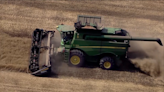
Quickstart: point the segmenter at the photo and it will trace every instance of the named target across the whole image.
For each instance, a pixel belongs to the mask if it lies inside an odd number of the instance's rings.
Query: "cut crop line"
[[[37,91],[38,92],[39,90],[43,90],[42,91],[44,90],[49,91],[55,91],[55,89],[51,88],[40,88],[27,86],[26,87],[24,86],[16,85],[8,84],[4,84],[0,83],[0,88],[4,88],[7,87],[5,88],[10,89],[23,90],[27,90],[31,91],[29,90],[33,91]],[[62,91],[63,90],[57,89],[58,90]],[[65,91],[64,89],[63,91]]]

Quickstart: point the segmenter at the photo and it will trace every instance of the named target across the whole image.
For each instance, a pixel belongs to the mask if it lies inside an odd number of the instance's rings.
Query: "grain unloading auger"
[[[51,57],[50,57],[53,53],[54,51],[53,44],[50,43],[51,38],[54,36],[54,32],[56,31],[47,31],[40,29],[36,29],[34,32],[33,30],[32,39],[31,53],[30,60],[29,69],[32,73],[30,74],[38,76],[46,74],[50,72],[51,64],[50,64],[51,62],[50,61]],[[42,49],[46,50],[46,54],[44,63],[43,65],[39,65],[39,61],[41,48],[44,48]],[[46,43],[47,44],[42,45],[42,40],[44,39]]]

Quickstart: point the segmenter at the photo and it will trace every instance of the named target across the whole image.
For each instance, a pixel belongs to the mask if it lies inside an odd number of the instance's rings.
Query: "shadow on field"
[[[122,64],[118,66],[116,66],[116,68],[111,71],[125,71],[132,72],[141,71],[139,69],[134,66],[134,64],[132,64],[130,59],[126,58],[122,59],[121,58]],[[90,69],[99,68],[102,70],[104,69],[102,69],[99,67],[99,63],[95,63],[91,62],[92,63],[88,62],[82,67],[80,68],[86,68]],[[106,71],[110,71],[112,70],[108,70]],[[105,71],[106,70],[104,70],[104,71]]]
[[[84,78],[101,78],[99,79],[103,78],[102,76],[107,79],[112,77],[113,75],[113,79],[116,75],[117,76],[116,79],[119,75],[120,74],[125,72],[130,74],[138,72],[142,74],[147,75],[147,74],[143,72],[138,68],[136,68],[134,64],[133,65],[131,59],[139,58],[143,58],[148,57],[145,52],[141,50],[136,50],[138,51],[132,51],[128,53],[129,57],[130,58],[124,58],[120,60],[123,62],[119,66],[112,70],[104,70],[99,67],[99,63],[91,63],[87,62],[83,67],[72,67],[67,65],[67,63],[63,62],[63,58],[61,58],[62,56],[61,54],[55,55],[57,56],[53,55],[52,57],[53,57],[51,61],[52,61],[51,63],[52,67],[51,69],[51,73],[46,76],[43,77],[53,77],[57,78],[61,76],[75,77]],[[124,76],[126,76],[125,74]],[[120,72],[121,71],[123,72]]]
[[[117,66],[116,67],[115,69],[111,70],[104,70],[100,68],[98,63],[86,63],[84,67],[81,68],[99,68],[104,71],[121,71],[132,72],[136,72],[145,73],[143,72],[138,68],[136,68],[134,64],[132,64],[130,59],[126,58],[124,58],[120,60],[122,61],[121,65]]]
[[[68,63],[63,62],[64,56],[63,58],[62,54],[53,55],[51,59],[52,59],[51,66],[52,64],[51,73],[43,77],[53,78],[72,77],[83,79],[98,79],[118,81],[123,81],[136,83],[140,83],[146,85],[154,85],[152,86],[156,85],[152,83],[149,83],[153,81],[153,78],[150,78],[149,74],[147,74],[143,71],[140,70],[140,68],[136,68],[136,66],[132,61],[134,60],[141,59],[141,62],[144,61],[145,58],[150,58],[150,57],[143,48],[142,48],[136,44],[132,43],[132,47],[130,47],[128,55],[128,58],[121,59],[122,63],[122,64],[115,69],[113,70],[104,70],[100,68],[98,63],[86,63],[85,66],[81,67],[71,67],[66,64]],[[145,78],[145,80],[141,80],[144,78]],[[145,46],[147,46],[146,44]]]
[[[52,64],[51,73],[45,76],[41,76],[43,77],[52,78],[59,78],[66,77],[70,78],[74,77],[75,78],[79,78],[83,80],[84,79],[97,79],[108,80],[117,81],[138,83],[140,84],[154,86],[157,84],[153,83],[152,84],[153,79],[145,73],[140,70],[140,69],[135,67],[135,65],[131,63],[131,59],[133,59],[137,58],[132,56],[137,54],[138,53],[130,52],[129,53],[129,59],[120,59],[123,61],[121,65],[116,69],[112,70],[104,70],[99,67],[99,64],[95,63],[86,63],[84,67],[71,67],[67,65],[67,63],[62,62],[60,57],[58,56],[59,57],[54,59],[56,59],[54,63],[53,61]],[[143,53],[139,55],[141,55],[141,56],[145,53]],[[144,80],[141,79],[145,78],[144,79]]]
[[[58,74],[51,72],[48,73],[40,76],[35,76],[37,77],[41,77],[54,78],[58,78]]]
[[[59,64],[59,62],[53,63],[53,65],[51,69],[51,73],[50,73],[46,75],[41,77],[57,78],[59,78],[61,76],[75,77],[82,78],[86,78],[103,79],[111,79],[111,77],[116,78],[113,76],[117,76],[116,79],[119,76],[120,72],[120,71],[132,73],[139,72],[145,74],[145,73],[140,70],[141,69],[135,67],[134,64],[133,65],[129,59],[123,59],[122,58],[123,62],[120,66],[115,69],[111,70],[104,70],[100,68],[98,63],[87,63],[82,67],[72,67],[67,65],[67,63],[60,62]]]
[[[136,68],[134,64],[130,63],[133,61],[129,60],[131,59],[125,58],[123,59],[122,60],[122,64],[115,70],[122,71],[132,72],[136,72],[145,73],[143,72],[138,68]]]

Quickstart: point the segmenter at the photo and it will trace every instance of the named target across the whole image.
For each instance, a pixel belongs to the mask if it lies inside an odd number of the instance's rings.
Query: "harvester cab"
[[[62,39],[61,43],[62,47],[64,44],[70,44],[74,36],[75,29],[74,28],[74,27],[66,25],[61,24],[63,25],[58,25],[56,29],[58,30],[56,31],[59,31]]]
[[[51,57],[53,53],[59,53],[57,52],[63,53],[64,57],[64,61],[70,65],[77,66],[82,66],[86,62],[94,62],[99,63],[100,67],[100,68],[108,70],[113,69],[116,65],[117,62],[121,62],[119,60],[121,57],[126,58],[128,50],[129,46],[130,48],[129,42],[132,41],[153,41],[158,42],[162,47],[162,43],[160,39],[156,38],[148,38],[132,37],[127,31],[120,28],[115,28],[103,27],[101,24],[101,17],[89,16],[83,16],[79,15],[76,23],[74,23],[74,26],[67,25],[61,24],[56,27],[56,31],[60,32],[61,38],[62,38],[61,42],[61,46],[58,48],[54,48],[53,43],[52,45],[51,40],[53,36],[55,31],[47,31],[40,29],[36,29],[33,33],[30,62],[29,66],[29,70],[31,71],[33,75],[38,75],[38,76],[46,74],[51,72]],[[41,64],[40,65],[40,60],[39,58],[42,51],[42,47],[46,52],[46,57],[45,61]],[[46,43],[42,42],[44,39]]]

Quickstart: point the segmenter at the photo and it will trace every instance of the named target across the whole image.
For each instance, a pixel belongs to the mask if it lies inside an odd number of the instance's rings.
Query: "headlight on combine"
[[[58,49],[57,47],[57,52],[60,53],[61,53],[65,52],[65,48],[63,47],[59,47]]]

